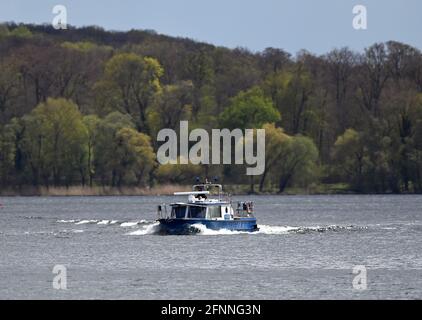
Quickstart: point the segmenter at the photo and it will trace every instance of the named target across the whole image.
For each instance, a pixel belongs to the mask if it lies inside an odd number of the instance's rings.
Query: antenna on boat
[[[176,196],[189,195],[207,195],[211,193],[208,191],[190,191],[188,192],[174,192],[175,197]]]

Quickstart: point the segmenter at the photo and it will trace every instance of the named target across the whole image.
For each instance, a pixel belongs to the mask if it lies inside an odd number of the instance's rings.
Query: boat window
[[[188,215],[189,218],[205,218],[206,213],[206,209],[205,207],[193,206],[189,206],[189,210]]]
[[[208,209],[208,214],[210,219],[217,218],[221,218],[221,207],[219,206],[210,206]]]
[[[172,217],[179,218],[185,218],[185,215],[186,207],[180,206],[176,207],[173,207],[172,210]]]

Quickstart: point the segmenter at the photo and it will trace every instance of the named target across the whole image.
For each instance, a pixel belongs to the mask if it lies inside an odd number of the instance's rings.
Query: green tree
[[[335,170],[339,173],[341,177],[347,181],[350,181],[354,190],[358,191],[362,191],[364,187],[364,178],[370,164],[370,160],[367,154],[368,151],[365,145],[364,146],[362,135],[353,129],[348,129],[343,135],[339,136],[334,146],[333,153],[333,158],[336,164]]]
[[[279,193],[283,193],[288,185],[301,186],[307,186],[317,178],[318,166],[318,150],[311,138],[298,135],[292,138],[289,142],[282,160],[281,158],[277,164],[278,180],[278,185]]]
[[[16,148],[13,129],[11,126],[0,126],[0,185],[6,186],[10,182],[12,175],[14,167],[15,162]]]
[[[70,101],[63,99],[53,99],[49,98],[46,102],[37,106],[30,115],[24,117],[25,135],[23,142],[24,151],[32,169],[34,182],[37,184],[41,174],[44,181],[45,185],[49,185],[50,176],[52,177],[54,185],[60,185],[64,182],[68,186],[75,178],[75,173],[79,174],[81,180],[84,181],[86,172],[85,159],[86,150],[85,145],[87,133],[86,128],[82,121],[82,116],[78,109],[77,105]]]
[[[416,193],[422,193],[422,119],[416,123],[414,139],[414,148],[411,152],[410,155],[411,167],[413,172],[411,180],[412,180],[414,187]]]
[[[265,80],[264,87],[265,91],[271,98],[278,111],[283,115],[283,119],[281,123],[288,133],[294,135],[305,132],[306,126],[306,115],[309,108],[309,101],[314,85],[310,74],[302,63],[300,62],[291,70],[287,70],[272,74]]]
[[[0,24],[0,40],[1,40],[5,37],[7,37],[10,33],[8,26],[5,24]]]
[[[179,126],[179,122],[183,120],[190,120],[192,117],[193,89],[192,82],[187,81],[176,84],[164,86],[161,94],[157,95],[153,105],[148,114],[148,121],[151,133],[152,136],[156,136],[159,130],[166,128],[175,129]]]
[[[160,77],[162,76],[163,70],[160,64],[156,59],[148,57],[141,57],[132,53],[122,53],[114,55],[106,64],[103,79],[98,82],[96,86],[97,91],[102,97],[114,110],[118,110],[129,114],[136,120],[136,124],[139,131],[148,132],[147,123],[147,109],[151,104],[156,94],[161,91]]]
[[[194,119],[197,120],[202,116],[201,113],[213,107],[214,99],[214,80],[215,76],[214,69],[214,63],[210,55],[203,49],[198,50],[200,51],[190,54],[188,54],[186,59],[185,70],[189,79],[193,82],[193,108],[192,110]]]
[[[26,26],[22,25],[14,29],[10,32],[10,35],[13,36],[23,38],[30,38],[32,37],[32,33]]]
[[[221,114],[221,119],[222,125],[230,129],[236,129],[234,128],[244,129],[261,128],[266,123],[276,122],[280,120],[280,113],[275,109],[273,104],[270,99],[266,97],[261,89],[257,87],[255,87],[245,92],[242,92],[232,99],[230,106]]]
[[[202,166],[194,165],[190,163],[186,165],[178,164],[170,164],[160,165],[155,172],[158,182],[163,184],[172,183],[182,184],[183,183],[191,183],[195,178],[202,175],[203,171],[201,167]],[[180,161],[177,162],[180,163]]]
[[[101,119],[97,126],[96,139],[94,145],[94,151],[93,149],[94,159],[95,177],[99,178],[102,185],[110,185],[115,186],[117,183],[117,168],[119,164],[119,158],[116,152],[117,147],[116,140],[117,133],[124,128],[130,128],[134,129],[135,125],[130,115],[115,111],[109,114],[103,119]]]
[[[14,59],[1,59],[0,64],[0,123],[5,123],[9,118],[17,114],[13,107],[19,94],[18,88],[21,80],[21,75]]]
[[[142,133],[137,132],[131,116],[117,112],[113,112],[100,121],[96,126],[95,140],[93,153],[94,155],[94,164],[96,176],[100,178],[103,185],[108,185],[120,187],[125,184],[144,185],[146,184],[155,165],[155,155],[151,143],[150,137]]]
[[[288,156],[289,149],[293,138],[284,133],[283,129],[277,127],[273,124],[265,124],[263,127],[265,130],[266,137],[265,142],[266,143],[265,150],[265,168],[264,172],[261,177],[259,188],[259,191],[262,192],[264,188],[265,182],[269,174],[277,174],[279,164],[285,161]]]
[[[98,138],[97,133],[98,135],[98,126],[101,120],[95,115],[88,115],[83,118],[83,122],[87,130],[86,149],[87,153],[86,158],[87,167],[87,171],[89,179],[89,184],[92,188],[93,184],[93,179],[95,175],[95,165],[94,150],[95,144]]]
[[[155,164],[155,154],[151,145],[151,141],[150,137],[131,128],[121,128],[116,135],[116,145],[117,147],[115,151],[118,160],[118,164],[115,169],[117,180],[116,184],[119,188],[125,181],[127,183],[136,182],[136,185],[144,185]]]

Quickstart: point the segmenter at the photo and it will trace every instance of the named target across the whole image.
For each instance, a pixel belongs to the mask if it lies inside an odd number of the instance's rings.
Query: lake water
[[[154,233],[156,204],[177,200],[173,197],[31,197],[0,198],[0,299],[380,299],[422,299],[422,196],[255,196],[253,197],[235,197],[234,200],[253,200],[260,229],[259,233],[249,234],[224,231],[219,232],[203,229],[198,235],[184,236],[162,236]],[[353,288],[352,283],[355,276],[352,271],[358,264],[367,268],[367,290],[360,291]],[[53,289],[54,265],[64,265],[67,270],[67,290]]]

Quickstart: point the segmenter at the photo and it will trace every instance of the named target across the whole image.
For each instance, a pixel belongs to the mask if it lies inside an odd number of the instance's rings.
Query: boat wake
[[[308,227],[290,227],[288,226],[284,227],[263,225],[259,225],[260,231],[257,233],[270,234],[300,234],[315,233],[338,232],[359,231],[367,229],[367,227],[355,226],[354,225],[344,226],[337,225]]]
[[[56,220],[56,223],[67,225],[59,230],[43,231],[36,231],[34,232],[26,231],[22,233],[8,233],[0,232],[0,236],[9,235],[51,235],[65,238],[74,235],[92,231],[98,228],[109,228],[123,230],[123,234],[133,236],[160,235],[172,235],[160,227],[160,224],[154,220],[133,220],[93,219],[70,219],[66,220]],[[180,235],[217,236],[256,235],[291,235],[298,234],[356,232],[369,229],[373,230],[378,229],[393,231],[400,227],[396,226],[384,225],[370,225],[365,227],[352,225],[306,226],[301,227],[297,226],[292,226],[258,225],[259,230],[254,232],[240,231],[235,231],[224,229],[216,230],[210,229],[202,224],[193,224]],[[411,224],[410,226],[422,230],[422,226]]]
[[[278,235],[301,234],[317,233],[336,232],[350,232],[363,230],[369,227],[361,227],[352,225],[348,226],[335,225],[325,226],[305,226],[307,227],[288,226],[258,225],[259,231],[252,232],[240,231],[234,231],[225,229],[215,230],[207,228],[204,224],[193,224],[185,234],[190,235],[203,235],[207,236],[226,235]],[[158,222],[145,220],[130,221],[87,219],[72,219],[68,220],[57,220],[58,223],[70,223],[77,226],[86,225],[119,226],[123,228],[131,230],[127,235],[141,236],[148,235],[163,235],[163,233]]]
[[[339,226],[335,225],[323,227],[318,226],[316,227],[304,227],[282,226],[262,225],[258,225],[260,231],[252,232],[248,232],[225,230],[226,229],[218,230],[214,230],[208,229],[205,225],[200,224],[192,226],[197,229],[199,234],[204,235],[235,235],[239,234],[264,235],[281,235],[296,234],[319,233],[332,232],[353,231],[357,231],[367,229],[363,227],[351,226]]]
[[[122,227],[134,227],[145,224],[151,223],[152,222],[146,220],[130,221],[108,220],[102,219],[104,220],[90,219],[92,220],[84,219],[72,219],[68,220],[59,220],[56,222],[61,223],[72,223],[76,225],[85,225],[89,224],[106,225],[114,225],[118,224]]]
[[[159,234],[160,228],[159,229],[159,224],[160,223],[156,222],[151,224],[145,225],[141,228],[143,229],[139,229],[128,233],[128,235],[141,236],[146,235],[150,235]]]
[[[207,228],[204,224],[193,224],[186,234],[191,234],[208,236],[225,235],[278,235],[301,234],[315,233],[336,232],[350,232],[364,230],[368,227],[350,226],[342,226],[334,225],[322,227],[318,226],[314,227],[304,227],[282,226],[259,225],[259,231],[254,232],[238,231],[234,231],[225,229],[215,230]],[[128,235],[140,236],[149,235],[162,235],[158,222],[145,225],[140,229],[128,233]]]

